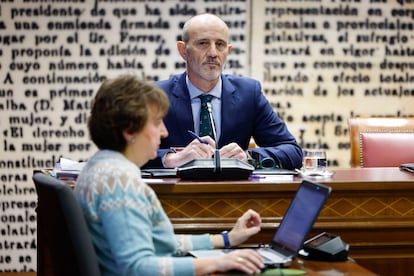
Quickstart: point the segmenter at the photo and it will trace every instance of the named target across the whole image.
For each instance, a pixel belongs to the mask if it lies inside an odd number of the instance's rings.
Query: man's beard
[[[204,62],[202,66],[198,68],[198,74],[204,79],[210,81],[216,80],[220,75],[221,74],[223,69],[220,63],[213,60],[214,61],[210,61]],[[214,62],[214,65],[209,64],[209,62]]]

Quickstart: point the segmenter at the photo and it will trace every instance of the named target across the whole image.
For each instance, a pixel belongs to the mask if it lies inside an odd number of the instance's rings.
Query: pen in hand
[[[190,130],[188,130],[188,132],[193,138],[198,140],[199,142],[204,144],[208,144],[209,143],[205,140],[199,137],[197,134]]]

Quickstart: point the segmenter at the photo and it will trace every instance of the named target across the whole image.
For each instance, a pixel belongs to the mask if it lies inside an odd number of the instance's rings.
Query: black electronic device
[[[306,241],[305,242],[302,249],[299,253],[302,258],[310,260],[327,261],[343,261],[347,260],[348,256],[349,249],[349,245],[342,241],[342,240],[339,236],[325,232],[324,232]]]
[[[218,180],[234,180],[247,179],[252,174],[254,167],[247,163],[237,159],[223,158],[222,160],[218,147],[218,143],[216,143],[216,148],[214,152],[214,158],[208,159],[195,159],[177,168],[177,174],[181,179]],[[211,129],[212,128],[214,137],[217,137],[216,130],[213,119],[213,113],[211,109],[211,103],[207,103],[208,111],[210,114]]]
[[[224,158],[220,160],[220,165],[219,170],[217,170],[216,163],[214,159],[196,159],[189,162],[177,168],[177,174],[181,179],[198,180],[240,180],[249,178],[254,169],[254,167],[247,163],[237,159],[224,159]]]
[[[237,159],[223,158],[222,160],[218,147],[218,143],[216,143],[216,148],[214,152],[214,157],[210,159],[195,159],[177,168],[177,176],[182,179],[193,180],[238,180],[247,179],[251,175],[254,170],[253,166],[243,161]],[[214,137],[217,137],[215,126],[213,119],[211,103],[207,103],[208,109],[210,116],[211,124]]]

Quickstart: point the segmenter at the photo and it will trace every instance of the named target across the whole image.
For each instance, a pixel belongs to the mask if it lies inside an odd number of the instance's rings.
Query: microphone
[[[217,173],[221,172],[221,159],[219,150],[218,145],[218,141],[217,137],[216,130],[213,118],[211,102],[209,102],[207,103],[207,107],[210,117],[210,121],[213,133],[215,139],[216,145],[214,156],[214,172]]]

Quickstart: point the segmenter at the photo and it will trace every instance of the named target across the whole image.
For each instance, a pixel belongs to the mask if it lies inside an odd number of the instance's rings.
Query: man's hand
[[[168,153],[165,159],[164,164],[167,168],[175,168],[195,159],[206,158],[212,158],[213,153],[214,155],[215,141],[209,136],[205,136],[201,138],[209,143],[208,144],[204,144],[195,139],[189,144],[175,153]]]
[[[248,159],[247,153],[236,143],[231,143],[225,146],[220,149],[220,154],[221,158],[233,158],[245,161]]]

